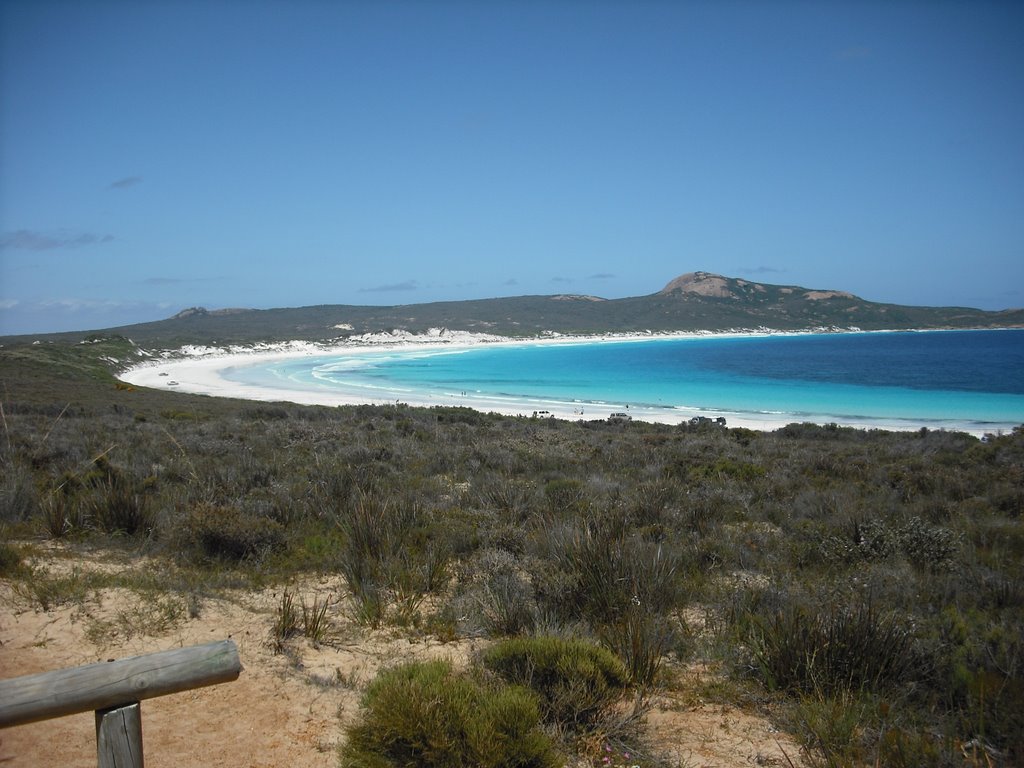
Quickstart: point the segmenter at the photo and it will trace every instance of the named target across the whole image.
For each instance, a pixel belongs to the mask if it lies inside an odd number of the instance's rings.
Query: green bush
[[[968,729],[1009,748],[1018,756],[1024,756],[1024,633],[1019,620],[986,621],[983,613],[976,611],[964,613],[951,605],[943,609],[935,624],[936,635],[927,639],[934,662],[932,686],[945,700],[955,706]]]
[[[416,766],[427,768],[454,768],[465,766],[484,768],[553,768],[562,764],[550,740],[540,729],[540,720],[536,697],[521,687],[491,687],[468,676],[455,674],[449,662],[434,661],[408,664],[381,672],[369,686],[362,702],[361,720],[347,730],[347,740],[341,751],[342,764],[350,768],[378,768]]]
[[[572,731],[587,730],[598,723],[626,693],[629,683],[629,673],[619,659],[608,650],[583,640],[542,636],[510,638],[499,642],[484,651],[482,658],[484,666],[510,683],[527,686],[539,695],[547,719]]]

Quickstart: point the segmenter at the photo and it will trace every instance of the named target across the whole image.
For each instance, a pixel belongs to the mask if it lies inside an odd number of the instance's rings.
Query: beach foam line
[[[412,352],[459,351],[480,347],[588,344],[594,343],[707,338],[742,338],[772,335],[804,335],[823,332],[843,332],[839,329],[821,329],[817,331],[781,332],[759,329],[717,333],[704,332],[657,334],[609,334],[597,336],[563,336],[554,334],[528,339],[513,339],[484,334],[444,331],[418,336],[411,334],[378,334],[359,337],[342,344],[320,345],[308,342],[292,342],[228,348],[191,346],[132,367],[118,376],[122,381],[137,386],[211,396],[267,402],[289,402],[305,405],[341,406],[350,405],[391,405],[468,407],[478,411],[525,417],[539,416],[581,421],[607,419],[612,413],[627,412],[633,420],[669,424],[681,424],[695,417],[725,418],[728,426],[771,432],[792,423],[804,422],[896,431],[915,431],[923,428],[962,431],[979,436],[999,430],[995,427],[951,420],[915,420],[781,413],[739,412],[692,407],[655,407],[574,401],[552,401],[481,394],[477,392],[453,393],[418,390],[401,391],[400,398],[373,397],[364,389],[328,387],[289,386],[287,381],[259,385],[226,379],[224,373],[238,367],[268,364],[305,357],[369,355]]]

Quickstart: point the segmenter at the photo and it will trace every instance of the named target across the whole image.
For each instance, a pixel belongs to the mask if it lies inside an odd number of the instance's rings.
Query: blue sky
[[[167,317],[187,306],[263,308],[331,303],[388,305],[526,294],[580,293],[616,297],[652,294],[679,273],[704,270],[761,281],[848,290],[875,301],[999,309],[1024,306],[1024,2],[378,2],[14,2],[0,0],[0,334],[92,329]]]

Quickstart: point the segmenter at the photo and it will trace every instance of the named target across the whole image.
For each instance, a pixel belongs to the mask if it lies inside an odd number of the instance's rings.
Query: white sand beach
[[[744,337],[782,333],[772,332],[640,334],[609,335],[592,337],[551,335],[528,340],[435,329],[426,334],[367,334],[332,345],[295,342],[239,347],[186,347],[128,369],[119,378],[132,385],[204,395],[260,401],[332,406],[370,404],[376,405],[459,406],[511,416],[556,418],[577,421],[606,419],[613,413],[626,412],[632,420],[671,424],[685,423],[696,417],[725,418],[728,426],[770,431],[807,419],[786,413],[769,414],[678,408],[655,408],[613,403],[605,404],[505,398],[472,392],[445,393],[422,390],[404,390],[399,398],[374,398],[361,391],[330,387],[314,388],[282,381],[269,385],[256,385],[230,380],[223,374],[232,369],[306,357],[343,355],[347,357],[409,351],[458,350],[480,346],[563,345],[719,336]],[[971,424],[953,420],[941,423],[891,419],[860,419],[824,415],[814,423],[832,423],[864,429],[917,430],[923,426],[969,432],[980,437],[988,431]]]

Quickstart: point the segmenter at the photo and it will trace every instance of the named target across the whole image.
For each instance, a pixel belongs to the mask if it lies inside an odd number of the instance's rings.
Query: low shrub
[[[956,561],[962,547],[962,536],[947,528],[930,524],[917,517],[911,517],[899,530],[899,538],[901,546],[908,560],[916,566],[936,572],[950,569]]]
[[[21,552],[17,546],[0,536],[0,577],[8,577],[13,576],[21,572],[23,568],[22,557]]]
[[[215,560],[241,561],[261,558],[271,552],[283,549],[285,545],[284,527],[272,519],[248,515],[234,507],[203,503],[190,510],[186,515],[179,532],[181,548],[194,555]]]
[[[916,567],[934,572],[948,570],[954,565],[962,545],[962,537],[950,529],[930,524],[916,516],[899,525],[879,518],[854,519],[844,534],[827,537],[821,544],[822,555],[827,561],[847,563],[884,560],[900,553]]]
[[[83,604],[93,594],[95,589],[104,585],[104,577],[95,575],[87,575],[77,568],[72,568],[71,572],[61,575],[54,575],[42,569],[32,568],[23,586],[24,594],[40,606],[43,611],[48,611],[52,608],[63,605]]]
[[[629,683],[629,673],[619,659],[608,650],[582,640],[545,636],[511,638],[498,642],[483,652],[482,658],[484,666],[510,683],[527,686],[539,695],[547,719],[571,731],[588,730],[599,722],[626,693]]]
[[[861,743],[861,733],[865,723],[870,722],[871,709],[868,698],[864,695],[849,691],[842,691],[833,696],[826,696],[819,694],[804,694],[795,706],[792,715],[794,721],[791,725],[795,733],[809,750],[812,756],[820,755],[823,761],[822,765],[831,767],[865,765],[867,758],[865,745]],[[812,761],[811,765],[818,765],[817,761]]]
[[[532,484],[511,476],[488,477],[486,481],[482,482],[477,492],[479,505],[483,508],[496,510],[507,519],[516,522],[523,522],[535,506],[535,489]]]
[[[131,598],[121,603],[112,617],[89,616],[86,621],[85,635],[88,640],[99,647],[117,640],[123,641],[138,637],[155,637],[166,634],[179,626],[186,616],[188,607],[185,599],[175,595],[160,595],[150,593]]]
[[[853,519],[844,534],[830,536],[822,541],[821,547],[824,557],[827,561],[850,563],[860,561],[873,561],[888,558],[900,549],[897,532],[878,517],[865,520]]]
[[[450,663],[441,661],[408,664],[381,672],[369,686],[363,699],[360,720],[347,730],[347,740],[341,750],[342,764],[351,768],[378,768],[416,766],[427,768],[454,768],[465,766],[484,768],[552,768],[563,764],[550,740],[540,729],[540,717],[536,697],[521,687],[489,686],[468,676],[454,673]]]
[[[638,485],[633,496],[630,513],[631,518],[637,527],[660,527],[665,525],[671,506],[677,501],[678,491],[676,484],[665,481],[648,481]]]
[[[979,611],[963,612],[952,605],[943,608],[933,626],[934,634],[924,640],[934,661],[932,687],[951,708],[955,708],[967,731],[974,735],[981,735],[1011,752],[1017,760],[1024,758],[1024,633],[1021,618],[1011,619],[1007,612],[1001,621],[995,621]]]
[[[942,768],[1003,765],[986,753],[991,747],[982,739],[974,739],[969,743],[956,744],[945,729],[923,729],[902,697],[888,698],[861,692],[843,691],[828,695],[818,692],[801,694],[797,702],[781,715],[781,721],[803,743],[805,763],[813,768],[845,768],[855,766],[884,766],[888,768]]]

